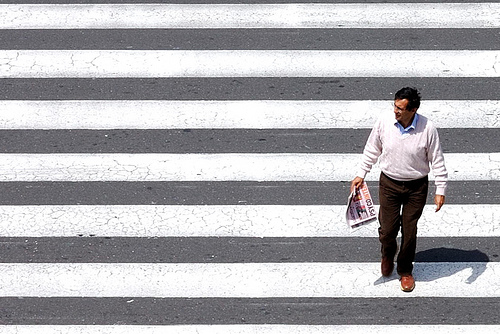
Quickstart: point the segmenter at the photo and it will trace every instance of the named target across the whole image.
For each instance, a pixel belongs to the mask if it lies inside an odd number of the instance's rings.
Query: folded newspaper
[[[353,230],[363,225],[371,223],[377,219],[377,213],[366,182],[363,182],[362,186],[352,192],[349,197],[348,202],[346,216],[346,220],[349,228]]]

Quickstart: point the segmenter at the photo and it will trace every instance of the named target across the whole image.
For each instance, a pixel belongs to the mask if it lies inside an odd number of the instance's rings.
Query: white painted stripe
[[[150,205],[119,205],[115,206],[57,205],[46,205],[42,206],[0,206],[0,235],[4,237],[66,237],[85,236],[108,237],[377,237],[377,221],[351,232],[345,222],[345,205],[306,205],[302,206],[282,205],[195,205],[191,206],[177,205],[166,206]],[[433,205],[427,205],[419,222],[419,237],[500,237],[500,205],[447,205],[435,214]]]
[[[217,154],[112,154],[0,154],[0,182],[5,181],[350,181],[361,159],[361,154],[310,154],[306,153],[244,154],[229,153]],[[445,154],[446,165],[449,173],[449,180],[455,181],[478,180],[500,180],[500,153],[484,153],[452,154]],[[372,172],[368,174],[366,181],[378,180],[380,171],[375,165]]]
[[[196,101],[154,101],[142,100],[122,101],[104,100],[36,101],[13,100],[0,102],[0,129],[187,129],[224,129],[243,128],[247,129],[336,128],[371,128],[379,116],[392,111],[392,101],[378,100],[349,101],[345,100],[338,101],[326,100],[316,101],[290,100]],[[500,100],[441,100],[439,101],[423,101],[418,112],[428,117],[440,128],[500,128]]]
[[[2,50],[0,54],[0,78],[45,78],[68,77],[78,78],[159,77],[323,77],[489,77],[500,77],[500,50],[495,50],[423,50],[414,51],[400,50],[368,50],[364,51],[326,50],[222,50],[218,51],[166,50],[76,50]]]
[[[415,263],[414,273],[417,287],[412,294],[406,294],[400,291],[397,273],[388,278],[380,277],[380,263],[246,263],[228,264],[200,263],[182,264],[120,263],[115,264],[101,263],[50,263],[0,264],[0,297],[159,297],[210,298],[215,297],[234,298],[301,297],[475,297],[500,297],[499,262],[449,263]]]
[[[22,4],[0,5],[0,29],[81,29],[102,28],[106,29],[117,28],[195,28],[199,29],[216,28],[496,28],[500,27],[500,3],[440,3],[374,4],[365,3],[359,4],[319,4],[128,4],[83,4],[79,5],[53,4],[34,5]]]
[[[500,325],[261,325],[246,324],[242,325],[175,325],[151,326],[129,325],[15,325],[0,326],[0,334],[60,334],[64,333],[71,334],[135,334],[139,333],[144,334],[254,334],[258,333],[265,334],[355,334],[363,333],[368,334],[415,334],[430,333],[453,334],[490,334],[500,332]],[[135,301],[131,299],[131,304]]]

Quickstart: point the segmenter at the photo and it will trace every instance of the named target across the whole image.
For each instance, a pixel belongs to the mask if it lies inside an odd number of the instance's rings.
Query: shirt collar
[[[419,116],[416,112],[412,122],[411,125],[406,128],[402,128],[404,127],[397,121],[395,121],[395,125],[397,126],[401,133],[402,134],[408,133],[412,130],[415,130],[419,117]]]

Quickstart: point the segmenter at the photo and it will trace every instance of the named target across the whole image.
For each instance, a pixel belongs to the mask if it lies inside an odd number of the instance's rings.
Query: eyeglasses
[[[393,107],[398,110],[401,111],[401,112],[407,110],[399,107],[394,103],[393,102]]]

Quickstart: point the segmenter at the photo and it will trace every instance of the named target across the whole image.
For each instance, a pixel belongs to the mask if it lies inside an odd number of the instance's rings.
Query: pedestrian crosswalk
[[[68,0],[0,2],[0,136],[4,144],[0,153],[0,333],[127,333],[134,331],[149,333],[400,333],[493,333],[500,330],[499,303],[500,197],[500,99],[500,4],[492,1],[295,1],[178,1],[174,3],[159,1],[91,1],[75,4]],[[391,111],[394,92],[404,86],[416,86],[424,95],[420,111],[438,125],[450,178],[447,204],[435,214],[431,197],[419,223],[419,242],[415,268],[416,288],[410,295],[400,291],[397,275],[381,278],[376,223],[351,232],[343,220],[349,185],[371,126],[382,113]],[[376,168],[367,179],[378,203]]]
[[[299,206],[281,205],[159,205],[79,205],[3,205],[0,225],[5,237],[55,237],[90,236],[94,235],[110,237],[287,237],[372,237],[376,232],[376,223],[354,231],[346,229],[341,219],[345,212],[344,205],[305,205]],[[494,220],[495,214],[500,207],[494,204],[483,205],[477,204],[465,205],[449,204],[436,214],[432,206],[426,207],[419,223],[419,235],[425,237],[446,237],[450,235],[457,237],[498,237],[500,233],[498,222],[494,221],[486,226],[483,222],[487,220]],[[435,224],[436,220],[442,221],[442,224]],[[461,216],[460,221],[454,216]]]
[[[13,297],[107,297],[164,298],[316,298],[406,298],[398,288],[398,280],[394,277],[387,279],[380,279],[380,265],[376,263],[347,263],[154,263],[71,263],[3,264],[0,276],[5,285],[0,288],[1,294]],[[485,263],[444,262],[440,263],[421,263],[414,269],[415,275],[424,277],[412,297],[468,297],[479,298],[483,297],[496,298],[500,297],[500,282],[491,279],[500,269],[499,263]],[[467,284],[468,289],[455,289],[462,284]]]
[[[51,78],[67,77],[74,78],[94,77],[98,78],[135,77],[151,78],[166,77],[315,77],[323,76],[344,77],[498,77],[498,72],[500,51],[492,50],[440,50],[440,57],[436,58],[434,51],[390,50],[349,51],[277,50],[219,50],[215,51],[173,50],[152,51],[126,50],[101,51],[81,50],[77,51],[57,50],[17,50],[0,52],[0,57],[3,61],[3,69],[0,76],[7,78],[34,78],[38,77]],[[413,59],[410,64],[404,62],[408,59]]]
[[[47,101],[8,100],[0,102],[2,110],[2,129],[31,129],[35,130],[52,129],[90,129],[94,130],[113,129],[288,129],[328,129],[371,128],[380,113],[385,112],[392,102],[388,101],[344,100],[246,100],[242,101],[228,100],[190,100],[186,101],[170,100],[131,100],[57,100]],[[428,101],[419,108],[419,113],[431,117],[434,123],[443,128],[497,128],[500,122],[500,103],[496,100],[442,100]]]
[[[1,180],[8,181],[180,181],[325,181],[348,180],[353,170],[346,170],[344,166],[354,166],[360,158],[360,154],[294,153],[205,153],[184,155],[147,153],[125,154],[118,153],[106,154],[99,153],[91,154],[68,153],[58,154],[2,154],[0,162]],[[500,153],[471,153],[467,156],[472,160],[467,165],[463,164],[463,154],[457,153],[444,154],[450,170],[449,177],[450,181],[479,180],[498,180],[500,176]],[[380,171],[376,167],[366,180],[371,181],[375,180]]]
[[[0,12],[4,18],[0,27],[4,29],[76,29],[117,28],[121,29],[132,28],[169,28],[202,29],[230,28],[234,29],[249,28],[500,28],[500,4],[491,2],[481,3],[427,3],[423,1],[415,3],[372,3],[365,1],[354,3],[342,3],[347,1],[337,1],[320,3],[304,1],[297,3],[268,3],[261,1],[254,3],[219,3],[215,2],[206,4],[196,2],[187,4],[177,3],[168,3],[56,4],[13,4],[3,6]]]

